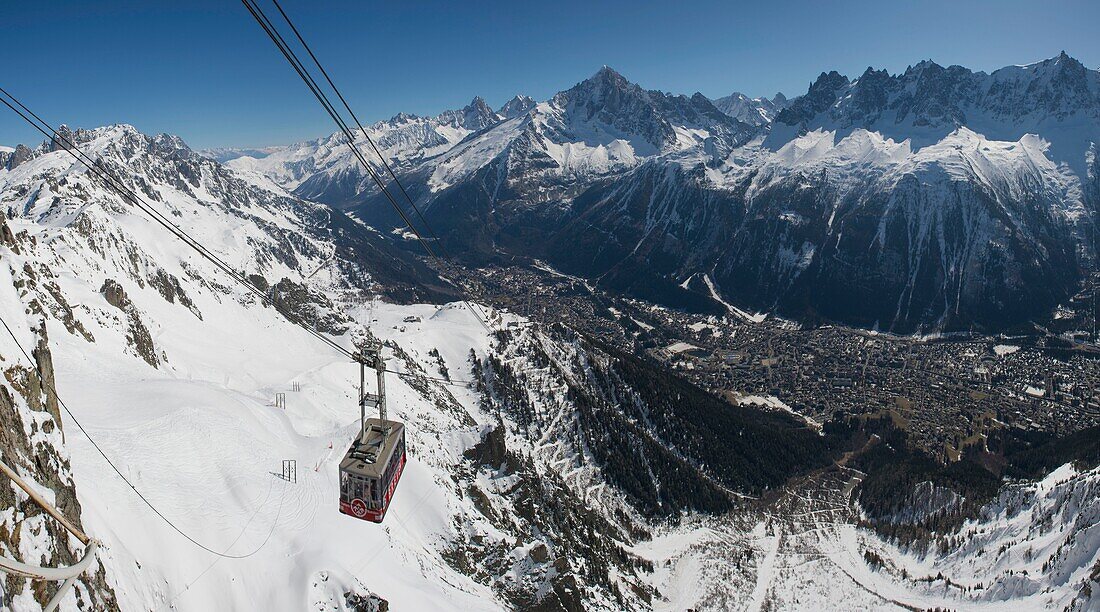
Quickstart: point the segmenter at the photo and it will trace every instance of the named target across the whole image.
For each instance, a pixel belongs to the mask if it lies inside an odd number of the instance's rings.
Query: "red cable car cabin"
[[[365,420],[361,437],[353,442],[340,464],[340,511],[353,517],[378,523],[382,523],[406,462],[405,428],[400,422],[371,418]]]

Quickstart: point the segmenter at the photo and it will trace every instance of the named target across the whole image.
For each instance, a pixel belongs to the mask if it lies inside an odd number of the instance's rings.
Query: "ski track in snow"
[[[240,356],[253,383],[238,391],[201,380],[171,380],[150,371],[145,380],[127,379],[132,365],[107,354],[76,358],[80,340],[66,338],[58,359],[59,391],[99,443],[147,497],[184,531],[214,549],[239,554],[253,550],[271,537],[255,556],[242,560],[224,559],[209,567],[212,555],[198,551],[153,516],[106,466],[72,423],[65,422],[86,523],[95,535],[112,543],[109,559],[125,587],[119,595],[137,608],[141,587],[147,588],[145,602],[173,603],[173,609],[275,609],[297,600],[293,608],[304,609],[322,571],[349,586],[359,582],[387,598],[395,608],[496,609],[492,592],[459,574],[441,570],[437,544],[448,538],[448,510],[429,460],[461,451],[418,430],[421,399],[395,375],[387,380],[391,414],[409,424],[412,453],[384,525],[373,525],[337,513],[337,466],[356,427],[358,411],[353,395],[358,367],[330,355],[302,332],[281,324],[282,329],[232,336],[248,350],[207,354],[204,366],[241,372]],[[402,345],[425,354],[432,347],[416,343],[416,337],[432,340],[449,335],[460,342],[481,335],[479,324],[459,311],[439,322],[424,321],[421,331],[401,336]],[[410,309],[380,305],[374,309],[381,337],[392,337]],[[261,504],[284,458],[298,461],[298,483],[276,485],[271,501]],[[457,375],[471,377],[462,362],[469,345],[439,347]],[[275,391],[286,392],[286,413],[270,404]],[[299,380],[303,390],[291,393],[289,380]],[[144,567],[136,569],[125,558],[140,559]],[[420,307],[415,312],[435,311],[436,307]]]
[[[746,612],[761,612],[769,589],[774,579],[776,562],[783,536],[782,526],[775,524],[770,526],[772,535],[766,535],[768,526],[761,525],[769,544],[765,558],[757,570],[756,583],[750,596],[750,600],[746,608]]]
[[[454,493],[450,472],[492,419],[480,412],[477,394],[462,386],[428,388],[451,394],[473,422],[437,408],[402,376],[387,376],[390,415],[407,423],[410,458],[384,524],[376,525],[339,514],[337,465],[358,427],[358,367],[264,305],[143,216],[89,180],[63,152],[43,153],[10,171],[0,169],[0,196],[20,203],[22,185],[31,185],[31,199],[8,224],[37,238],[15,253],[5,246],[0,268],[10,281],[0,285],[0,302],[18,329],[27,330],[38,321],[25,301],[42,299],[59,395],[122,473],[163,514],[189,536],[213,550],[237,555],[257,551],[245,559],[220,559],[194,546],[156,516],[112,470],[67,414],[62,419],[84,528],[105,544],[100,557],[123,610],[342,609],[344,593],[375,591],[398,609],[500,610],[502,601],[492,589],[453,569],[441,555],[456,538],[455,517],[477,516],[471,501]],[[330,244],[312,244],[303,232],[291,247],[269,228],[298,232],[315,205],[267,196],[199,166],[205,174],[193,183],[153,183],[155,209],[180,211],[179,223],[232,265],[258,265],[267,278],[301,281],[331,256]],[[456,379],[472,379],[469,351],[486,354],[489,335],[461,305],[340,304],[341,288],[321,275],[311,279],[351,315],[353,332],[369,325],[378,337],[395,342],[428,373],[438,366],[428,352],[436,348]],[[95,131],[83,147],[111,161],[135,159],[173,177],[177,169],[150,154],[149,140],[125,125]],[[53,282],[91,338],[67,329],[59,317],[65,313],[42,287]],[[149,331],[155,368],[140,357],[131,336],[135,319]],[[152,283],[156,273],[175,279],[194,307],[184,307],[180,295],[169,301]],[[108,279],[119,282],[130,303],[126,310],[108,303],[100,289]],[[34,294],[20,293],[10,279],[17,272],[26,283],[25,262],[38,278]],[[297,461],[297,483],[275,482],[285,459]],[[228,186],[238,190],[234,208],[221,202],[214,189]],[[290,248],[290,256],[273,257],[261,248]],[[274,407],[275,393],[286,393],[286,410]],[[412,314],[422,319],[413,325],[403,320]],[[350,349],[347,333],[336,340]],[[391,356],[391,368],[407,367]],[[74,609],[74,596],[61,609]]]

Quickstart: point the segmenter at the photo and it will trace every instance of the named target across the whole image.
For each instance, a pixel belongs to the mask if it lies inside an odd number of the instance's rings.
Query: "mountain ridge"
[[[391,414],[408,425],[409,461],[385,526],[375,529],[337,513],[337,462],[358,427],[356,367],[229,280],[92,176],[51,141],[0,167],[1,309],[29,346],[48,346],[59,391],[107,454],[186,532],[221,551],[261,550],[246,559],[215,564],[160,523],[78,434],[59,442],[64,419],[24,368],[5,360],[0,409],[25,467],[104,542],[100,570],[75,589],[71,607],[214,609],[287,606],[356,610],[385,598],[396,608],[621,610],[660,607],[725,609],[757,604],[871,607],[890,601],[922,608],[1044,604],[1083,610],[1095,605],[1098,470],[1065,465],[1035,482],[1010,485],[956,529],[910,549],[879,536],[860,519],[923,520],[957,504],[959,493],[936,482],[897,492],[903,505],[884,514],[870,494],[849,505],[862,476],[838,459],[828,423],[816,429],[792,414],[727,403],[652,362],[616,351],[561,325],[543,326],[485,305],[489,332],[463,304],[377,304],[375,294],[411,286],[406,300],[439,300],[420,285],[445,281],[414,276],[419,264],[393,240],[328,206],[293,195],[266,176],[227,168],[192,152],[181,139],[120,126],[59,131],[287,308],[351,350],[376,337],[397,374],[387,380]],[[810,130],[772,152],[759,135],[722,153],[734,123],[713,115],[705,101],[626,87],[605,75],[611,86],[577,104],[539,108],[461,137],[455,157],[481,152],[487,161],[454,185],[412,192],[469,213],[467,193],[510,195],[481,200],[503,231],[558,213],[554,261],[588,272],[606,269],[599,282],[634,294],[652,287],[708,300],[721,316],[741,316],[708,293],[732,286],[761,295],[732,297],[738,304],[767,303],[776,287],[812,292],[807,279],[843,273],[829,261],[870,269],[916,254],[949,271],[962,269],[967,249],[987,242],[1005,271],[1053,277],[1073,255],[1052,237],[1089,212],[1062,205],[1079,185],[1046,155],[1042,137],[997,142],[965,128],[920,150],[873,132]],[[614,174],[573,166],[572,184],[559,182],[561,165],[530,167],[561,153],[549,136],[580,127],[616,128],[613,140],[666,135],[665,150]],[[0,538],[24,555],[64,561],[78,549],[29,513],[4,517]],[[913,288],[956,286],[957,274],[941,284],[920,264],[904,298],[915,312],[927,308]],[[600,114],[620,104],[658,112],[660,121],[607,123]],[[27,609],[38,609],[49,592],[28,584],[3,586]],[[834,287],[831,301],[863,299],[869,288]],[[297,483],[270,477],[290,458],[299,464]],[[687,133],[669,117],[710,125],[714,133]],[[539,181],[573,198],[537,200]],[[1040,297],[1058,278],[1027,279]],[[906,446],[892,437],[876,449],[886,454]],[[932,249],[890,255],[908,241]],[[996,561],[995,550],[1009,551],[1010,571]],[[399,129],[426,124],[402,116]],[[968,584],[955,589],[936,572]],[[18,349],[0,339],[5,359]],[[809,554],[829,562],[806,566]]]
[[[770,313],[808,321],[824,319],[902,332],[1004,327],[1040,318],[1067,298],[1096,259],[1090,228],[1098,207],[1095,147],[1100,138],[1100,74],[1063,53],[1047,60],[983,73],[923,60],[894,75],[870,67],[854,80],[835,71],[822,72],[803,95],[782,101],[783,108],[732,108],[748,99],[726,97],[724,110],[701,94],[686,96],[646,90],[607,66],[542,103],[518,96],[496,112],[477,97],[465,108],[426,118],[401,114],[367,128],[449,251],[472,263],[503,254],[536,256],[627,293],[649,286],[648,297],[714,313],[726,302],[743,311]],[[401,223],[335,135],[290,147],[258,159],[245,156],[228,162],[234,172],[269,179],[300,196],[336,206],[386,233]],[[642,204],[618,199],[629,191],[614,187],[651,172],[665,186]],[[829,287],[848,274],[874,300],[839,299]],[[841,264],[840,249],[874,249],[873,266]],[[821,201],[806,209],[790,200],[805,183]],[[698,241],[686,218],[712,225],[709,239]],[[756,112],[757,125],[740,121],[727,113]],[[963,185],[969,194],[961,199],[952,192]],[[0,163],[17,157],[15,152],[0,154]],[[688,282],[705,276],[711,285]]]

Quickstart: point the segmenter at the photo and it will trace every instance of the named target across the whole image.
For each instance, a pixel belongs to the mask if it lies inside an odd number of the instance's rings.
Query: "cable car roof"
[[[404,426],[400,422],[375,418],[367,418],[365,422],[365,430],[362,437],[354,442],[344,456],[340,464],[340,470],[368,478],[380,479],[398,441],[404,439]],[[384,437],[384,446],[382,428],[389,427],[389,435]]]

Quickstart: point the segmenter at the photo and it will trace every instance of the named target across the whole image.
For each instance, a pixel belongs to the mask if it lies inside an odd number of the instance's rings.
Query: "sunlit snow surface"
[[[452,469],[495,416],[482,413],[478,396],[468,388],[419,380],[429,397],[397,375],[388,376],[390,415],[407,423],[410,460],[384,525],[366,524],[337,512],[337,463],[356,429],[358,368],[256,301],[142,215],[108,195],[59,152],[43,155],[0,174],[0,202],[13,218],[8,224],[37,238],[21,255],[6,250],[0,269],[0,310],[29,344],[28,328],[38,320],[11,279],[31,263],[44,283],[53,282],[94,342],[66,329],[61,306],[42,293],[60,395],[119,469],[176,525],[207,547],[232,554],[256,553],[245,559],[219,559],[188,542],[152,513],[111,470],[68,416],[64,424],[85,528],[106,545],[101,557],[124,610],[342,609],[345,591],[377,592],[396,610],[500,609],[503,601],[491,589],[454,570],[442,555],[459,536],[507,537],[488,525],[468,497],[457,492]],[[690,517],[633,548],[655,564],[656,609],[891,609],[902,606],[978,609],[1065,608],[1097,558],[1098,474],[1062,469],[1037,485],[1018,486],[990,505],[981,521],[964,527],[970,542],[945,556],[898,550],[852,524],[849,498],[859,475],[843,468],[786,493],[768,513],[742,512],[723,517]],[[329,257],[330,244],[293,245],[297,267],[269,258],[258,264],[258,253],[282,245],[270,228],[300,232],[309,203],[269,197],[282,192],[255,175],[247,176],[249,196],[230,209],[214,193],[229,179],[205,174],[188,187],[159,165],[167,179],[153,185],[157,206],[236,267],[299,280]],[[455,381],[471,379],[470,350],[483,358],[490,349],[489,334],[462,304],[397,306],[367,302],[344,290],[337,273],[327,271],[310,280],[352,316],[351,332],[337,339],[350,349],[350,334],[369,331],[396,344],[409,361],[390,354],[392,369],[440,377],[435,348]],[[508,437],[543,465],[562,470],[565,481],[607,513],[623,506],[591,460],[548,438],[572,431],[564,386],[548,372],[531,368],[527,381],[558,408],[545,439],[522,441]],[[153,369],[130,346],[126,317],[99,293],[105,279],[121,282],[164,362]],[[87,149],[113,160],[119,142],[142,142],[131,127],[119,126],[98,131]],[[149,283],[157,269],[177,277],[195,308],[168,301]],[[901,578],[902,568],[913,578],[942,573],[963,584],[986,587],[961,593],[941,581],[921,582]],[[1022,142],[1008,154],[1028,169],[1040,142]],[[298,483],[286,483],[275,477],[289,458],[298,464]],[[543,347],[564,368],[575,359],[565,346]],[[864,562],[864,550],[877,551],[890,565],[874,571]],[[124,152],[128,164],[153,163],[139,149]],[[286,411],[273,406],[276,393],[286,393]],[[501,355],[527,367],[528,354]],[[438,399],[452,396],[458,408],[448,409]],[[966,143],[983,142],[960,132]]]
[[[910,610],[939,609],[989,611],[1097,609],[1100,600],[1079,595],[1100,559],[1100,468],[1081,473],[1065,465],[1037,483],[1010,485],[982,510],[979,519],[965,522],[955,543],[944,552],[935,548],[903,550],[856,526],[847,501],[862,475],[848,468],[837,469],[785,492],[767,512],[742,511],[723,517],[693,519],[638,546],[637,551],[655,562],[654,583],[664,596],[653,604],[657,610],[707,609],[782,610]],[[884,565],[874,568],[868,561],[867,552],[879,556]]]
[[[37,321],[21,301],[39,296],[20,296],[10,277],[30,263],[44,283],[54,282],[94,341],[70,332],[52,313],[46,317],[60,395],[100,446],[145,497],[183,531],[207,547],[234,555],[259,551],[245,559],[220,559],[189,543],[157,517],[107,465],[67,415],[64,427],[87,532],[104,542],[102,557],[123,609],[342,609],[345,591],[377,592],[396,609],[496,609],[500,605],[492,590],[451,569],[441,556],[456,527],[453,518],[473,511],[453,489],[448,470],[478,438],[482,421],[474,394],[461,385],[445,388],[471,412],[469,416],[442,411],[395,375],[388,377],[390,415],[407,423],[410,460],[383,526],[352,519],[338,512],[337,465],[358,426],[358,368],[266,307],[137,211],[121,205],[59,152],[40,156],[10,172],[0,170],[0,199],[8,209],[12,231],[33,234],[37,244],[19,254],[5,250],[0,297],[6,319],[21,331]],[[484,354],[488,333],[463,306],[396,306],[343,303],[358,320],[351,328],[395,340],[428,375],[439,376],[437,361],[426,353],[437,348],[455,378],[470,380],[469,350]],[[277,241],[259,222],[295,229],[301,221],[286,201],[254,200],[233,211],[203,197],[210,176],[189,192],[157,184],[158,209],[180,212],[174,219],[230,263],[249,269],[259,247]],[[106,278],[122,284],[163,361],[156,370],[139,357],[127,339],[127,318],[98,292]],[[149,283],[156,269],[177,277],[201,318],[177,301],[171,304]],[[103,129],[86,149],[111,157],[133,132],[127,127]],[[302,272],[272,260],[263,265],[268,278],[297,277],[323,263],[320,256],[297,252]],[[298,483],[286,483],[276,477],[287,458],[298,462]],[[275,393],[286,393],[286,411],[274,407]],[[391,358],[394,370],[420,367]],[[421,316],[422,323],[403,323],[410,312]],[[34,186],[30,200],[18,189],[25,184]],[[326,274],[313,279],[323,288]],[[149,158],[135,153],[138,165]]]
[[[64,338],[55,352],[61,393],[101,445],[150,500],[186,532],[213,549],[239,555],[263,547],[249,559],[216,561],[164,526],[106,466],[83,437],[69,433],[81,501],[90,531],[110,544],[109,567],[121,584],[120,599],[135,609],[172,602],[178,609],[305,609],[328,597],[337,600],[358,581],[385,596],[396,609],[452,608],[493,609],[491,591],[448,569],[438,554],[450,531],[451,498],[437,479],[439,467],[459,460],[461,450],[476,437],[477,427],[464,430],[434,414],[421,397],[393,375],[388,381],[391,416],[407,423],[411,457],[384,525],[373,525],[337,513],[337,465],[357,426],[357,366],[338,358],[312,338],[278,320],[240,309],[237,317],[208,322],[224,331],[207,337],[193,333],[193,322],[177,321],[182,333],[161,332],[156,339],[172,354],[172,372],[147,371],[135,378],[133,360],[118,359],[119,347],[100,341],[92,352],[75,338]],[[470,347],[484,345],[484,332],[466,311],[445,311],[435,319],[436,307],[424,307],[424,330],[401,336],[403,346],[422,355],[438,346],[456,376],[470,377],[464,358]],[[381,337],[392,336],[408,310],[382,306],[374,310]],[[274,477],[285,458],[298,461],[298,483],[289,485]],[[274,393],[286,392],[286,412],[273,407]],[[301,383],[301,392],[290,392],[292,380]]]

